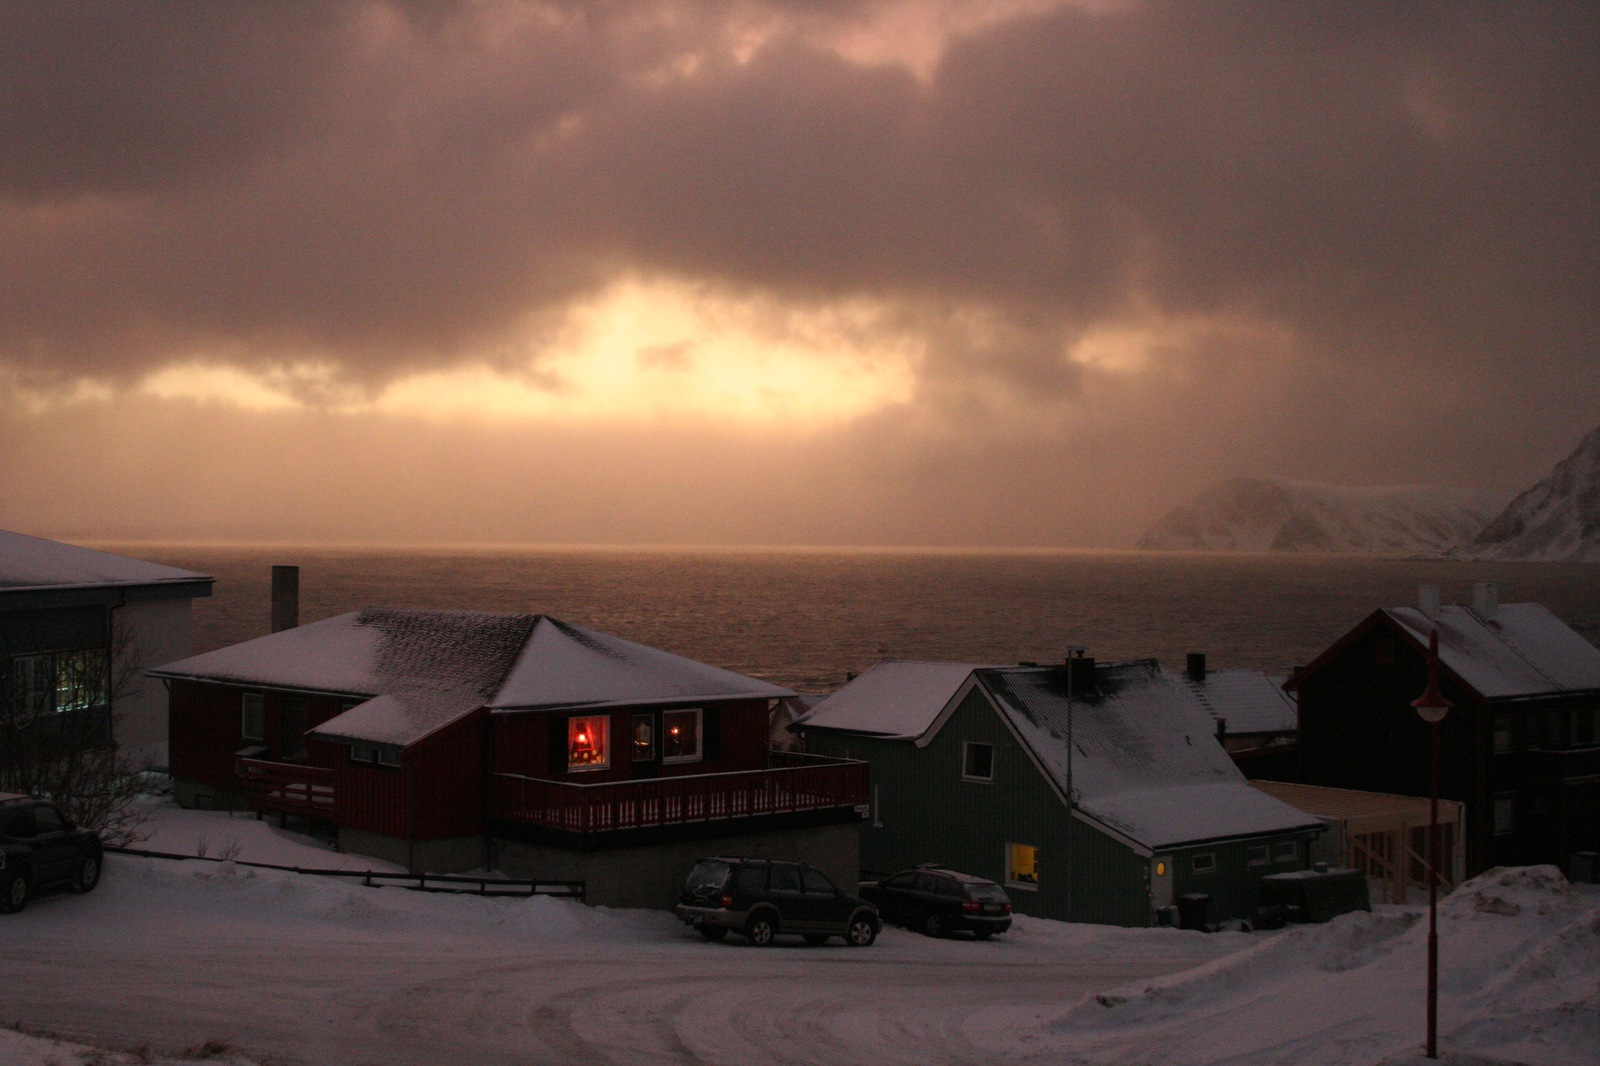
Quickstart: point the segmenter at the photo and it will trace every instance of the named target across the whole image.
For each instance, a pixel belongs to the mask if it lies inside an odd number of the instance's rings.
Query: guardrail
[[[303,815],[332,819],[335,815],[334,773],[331,769],[241,757],[237,762],[241,787],[248,801],[258,812]]]
[[[105,852],[149,858],[214,862],[231,862],[238,866],[277,870],[297,874],[360,879],[366,887],[381,887],[388,884],[414,891],[501,896],[527,897],[537,895],[585,900],[587,882],[580,880],[527,880],[453,874],[413,874],[381,871],[310,868],[209,856],[198,856],[106,845]]]

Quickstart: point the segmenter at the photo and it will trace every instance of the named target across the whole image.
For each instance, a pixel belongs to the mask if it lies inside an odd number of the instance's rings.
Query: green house
[[[1105,665],[1079,657],[1054,666],[988,667],[960,663],[895,661],[881,663],[827,698],[796,724],[811,752],[866,760],[871,765],[871,805],[861,844],[863,874],[871,877],[933,861],[1005,884],[1018,912],[1040,917],[1141,927],[1202,907],[1211,923],[1254,913],[1261,876],[1306,868],[1308,842],[1324,828],[1317,819],[1251,788],[1216,739],[1213,717],[1191,687],[1150,660]]]

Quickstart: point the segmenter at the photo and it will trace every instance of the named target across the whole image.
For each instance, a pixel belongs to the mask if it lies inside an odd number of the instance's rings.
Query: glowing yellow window
[[[609,766],[608,718],[603,716],[570,718],[568,725],[568,768],[575,770],[603,769]]]
[[[1038,884],[1037,861],[1037,848],[1031,845],[1007,843],[1007,882],[1015,885],[1036,888]]]

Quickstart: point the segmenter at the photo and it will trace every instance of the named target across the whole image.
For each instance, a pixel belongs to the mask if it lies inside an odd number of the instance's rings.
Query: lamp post
[[[1440,769],[1440,724],[1452,706],[1440,692],[1438,686],[1438,633],[1435,627],[1430,633],[1427,686],[1421,696],[1412,703],[1418,714],[1431,728],[1431,772],[1429,850],[1429,918],[1427,952],[1427,1013],[1426,1058],[1437,1059],[1437,905],[1439,854],[1438,804]]]

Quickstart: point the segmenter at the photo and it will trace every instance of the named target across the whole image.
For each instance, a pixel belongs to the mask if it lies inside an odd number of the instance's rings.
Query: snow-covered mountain
[[[1137,543],[1141,549],[1176,550],[1277,551],[1415,554],[1441,552],[1471,540],[1503,505],[1505,496],[1441,486],[1357,487],[1313,483],[1277,478],[1242,477],[1220,482],[1161,518]]]
[[[1569,456],[1556,464],[1549,476],[1515,498],[1467,547],[1455,554],[1465,558],[1488,559],[1565,560],[1600,561],[1600,426],[1589,433]]]

